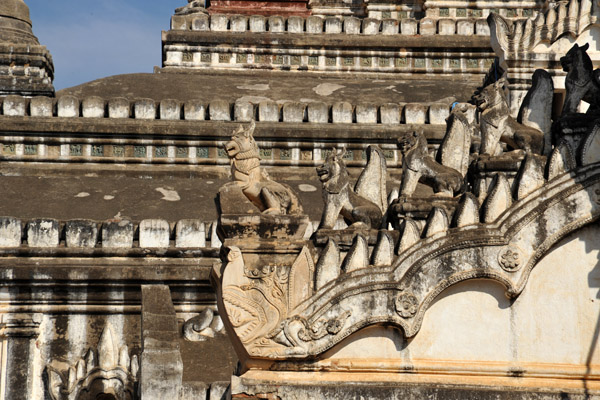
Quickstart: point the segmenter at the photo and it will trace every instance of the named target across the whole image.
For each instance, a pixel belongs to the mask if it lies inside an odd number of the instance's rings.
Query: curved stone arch
[[[296,341],[307,351],[303,356],[315,356],[331,348],[353,333],[365,327],[379,323],[391,324],[402,328],[406,337],[414,336],[419,330],[425,313],[432,301],[444,290],[457,283],[471,279],[491,279],[505,286],[509,297],[517,297],[524,288],[534,265],[558,242],[567,235],[596,220],[600,215],[600,165],[591,165],[558,177],[515,204],[494,223],[452,230],[444,235],[421,241],[401,255],[392,267],[369,268],[348,273],[324,287],[294,310],[295,318],[288,324],[301,323],[306,331],[326,321],[335,321],[338,315],[350,314],[343,322],[341,331],[312,340]],[[351,312],[358,303],[368,304],[368,312]],[[399,277],[397,271],[403,272]]]

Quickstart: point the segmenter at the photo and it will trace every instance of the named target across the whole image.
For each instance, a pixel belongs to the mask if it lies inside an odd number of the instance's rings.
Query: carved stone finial
[[[542,69],[537,69],[532,76],[532,85],[522,102],[517,118],[517,122],[541,131],[544,135],[544,140],[543,155],[549,155],[552,149],[551,142],[551,129],[552,119],[551,121],[554,92],[554,87],[552,79],[549,73]]]
[[[488,223],[495,221],[498,217],[512,205],[512,197],[510,187],[505,175],[502,173],[497,173],[494,177],[489,189],[489,193],[483,205],[483,222]]]
[[[403,229],[401,238],[398,247],[397,253],[399,254],[409,248],[413,245],[419,241],[421,235],[421,231],[418,225],[413,221],[409,219],[406,219],[403,224]]]
[[[391,265],[393,261],[394,251],[394,240],[389,231],[381,230],[378,235],[377,242],[373,250],[372,258],[371,263],[375,266],[380,266]]]
[[[318,290],[330,282],[338,278],[341,272],[340,267],[340,252],[337,245],[333,239],[329,239],[325,247],[322,251],[321,255],[317,263],[315,274],[315,290]]]
[[[556,146],[552,152],[548,161],[547,172],[547,176],[548,180],[554,179],[556,177],[575,168],[576,166],[576,161],[572,147],[565,141],[561,141],[558,146]]]
[[[368,267],[369,263],[369,252],[367,240],[361,235],[356,235],[354,239],[353,244],[345,258],[342,268],[343,271],[348,272]]]
[[[135,354],[130,357],[128,347],[124,346],[119,348],[115,342],[111,326],[107,324],[102,332],[97,349],[89,349],[85,356],[78,361],[66,371],[61,371],[49,365],[45,368],[48,379],[48,392],[53,400],[77,400],[82,392],[91,392],[90,398],[96,398],[103,393],[110,393],[116,395],[119,399],[130,400],[137,398],[134,389],[139,367],[138,358]]]
[[[514,184],[514,193],[517,200],[521,199],[540,187],[545,183],[544,174],[544,169],[545,157],[537,156],[529,153],[522,162]]]
[[[452,225],[455,227],[461,227],[474,224],[479,223],[479,203],[476,196],[471,193],[465,193],[461,198],[455,212]]]

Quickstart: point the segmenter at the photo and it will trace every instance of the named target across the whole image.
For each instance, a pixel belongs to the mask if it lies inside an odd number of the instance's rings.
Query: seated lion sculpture
[[[427,143],[425,138],[421,132],[414,131],[413,133],[405,135],[398,140],[398,144],[403,157],[402,165],[403,172],[399,195],[402,197],[410,197],[416,189],[418,182],[420,181],[429,185],[433,188],[434,192],[451,197],[456,194],[464,191],[464,181],[463,177],[459,171],[436,162],[434,158],[430,156],[427,150]]]
[[[323,185],[323,196],[325,207],[319,228],[333,229],[340,214],[352,228],[360,228],[364,227],[378,229],[382,223],[384,202],[386,194],[385,184],[386,172],[385,159],[381,150],[376,146],[370,146],[368,151],[369,159],[367,166],[359,179],[355,188],[351,188],[348,171],[343,160],[345,149],[339,152],[333,148],[322,166],[317,167],[317,173]]]
[[[520,123],[510,115],[510,112],[503,88],[506,80],[502,78],[497,81],[485,87],[477,94],[473,98],[474,101],[481,113],[480,118],[480,126],[482,138],[480,153],[489,156],[496,156],[502,153],[500,142],[506,143],[514,150],[523,150],[528,153],[542,154],[544,143],[544,135],[540,130],[524,125]]]
[[[567,74],[565,81],[566,92],[566,96],[562,111],[563,115],[569,113],[576,113],[581,100],[587,101],[590,105],[587,113],[595,113],[600,111],[600,69],[594,70],[592,62],[587,52],[590,43],[586,43],[583,47],[576,44],[560,59],[562,68]]]
[[[266,214],[302,214],[303,210],[295,193],[286,185],[271,180],[267,173],[260,168],[260,160],[259,149],[253,137],[256,122],[252,121],[249,129],[244,130],[242,126],[234,132],[230,141],[226,143],[224,147],[231,162],[231,170],[233,181],[241,187],[243,193],[260,211]]]

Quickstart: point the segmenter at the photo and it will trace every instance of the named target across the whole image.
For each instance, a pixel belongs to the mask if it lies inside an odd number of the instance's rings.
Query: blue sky
[[[42,44],[48,47],[53,57],[55,68],[55,88],[59,90],[110,75],[138,72],[152,72],[154,66],[161,66],[161,31],[169,28],[170,18],[175,8],[187,4],[187,0],[25,0],[30,9],[34,32]]]

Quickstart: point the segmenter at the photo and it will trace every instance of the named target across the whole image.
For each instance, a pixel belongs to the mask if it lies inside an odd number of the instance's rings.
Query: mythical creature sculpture
[[[576,42],[566,55],[560,58],[561,65],[563,69],[567,74],[565,81],[566,92],[566,96],[562,112],[563,115],[570,113],[576,113],[582,99],[590,104],[587,114],[600,112],[600,69],[593,70],[593,65],[591,60],[586,51],[589,47],[589,43],[580,47]]]
[[[256,122],[252,121],[250,126],[246,131],[241,125],[233,134],[231,140],[224,145],[231,162],[231,171],[233,181],[240,186],[245,196],[262,212],[266,214],[301,214],[303,210],[297,197],[289,186],[271,180],[267,172],[260,168],[260,160],[259,149],[253,137]]]
[[[367,166],[360,176],[354,189],[350,185],[349,175],[343,160],[345,149],[339,152],[334,148],[328,156],[323,165],[317,167],[317,173],[323,185],[323,195],[325,206],[319,228],[333,229],[340,213],[352,227],[368,227],[376,229],[380,227],[386,205],[386,169],[385,158],[381,150],[376,146],[370,146],[368,150],[368,161]]]
[[[542,154],[544,142],[544,134],[538,130],[519,123],[511,116],[503,88],[505,84],[505,78],[501,78],[496,82],[485,87],[472,97],[481,113],[480,120],[480,125],[482,137],[482,141],[480,153],[485,155],[494,156],[498,155],[502,153],[502,149],[500,145],[500,141],[507,143],[513,150],[521,149],[528,153]]]
[[[413,194],[419,181],[421,181],[432,186],[435,193],[452,197],[455,194],[462,192],[464,189],[464,179],[460,172],[453,168],[441,164],[428,154],[426,140],[421,132],[414,131],[413,133],[405,135],[398,140],[399,147],[403,157],[402,165],[403,171],[400,193],[400,197],[408,197]]]

